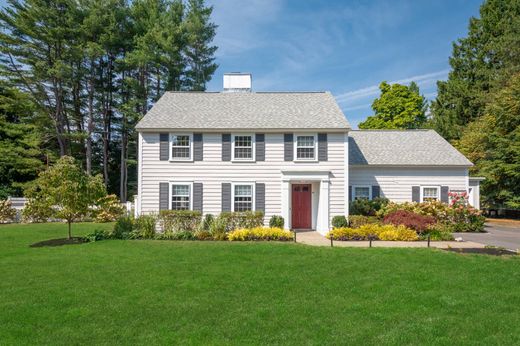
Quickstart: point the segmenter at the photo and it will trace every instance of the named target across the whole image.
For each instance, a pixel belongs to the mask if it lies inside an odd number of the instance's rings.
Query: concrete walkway
[[[331,241],[315,231],[299,231],[296,238],[298,243],[315,246],[331,246]],[[409,242],[403,241],[372,241],[372,247],[403,248],[425,248],[428,246],[426,241],[413,241]],[[458,242],[456,241],[431,241],[430,246],[436,248],[482,248],[486,245],[477,242],[469,241]],[[369,241],[334,241],[332,246],[339,247],[369,247]]]
[[[488,219],[486,223],[486,227],[485,229],[487,233],[457,233],[453,235],[456,237],[460,237],[464,240],[481,243],[492,246],[503,247],[510,250],[517,251],[520,249],[520,221],[514,220]]]

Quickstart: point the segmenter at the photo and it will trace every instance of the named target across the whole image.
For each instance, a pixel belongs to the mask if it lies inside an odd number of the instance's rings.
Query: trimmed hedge
[[[226,232],[229,232],[238,229],[249,229],[257,227],[263,226],[264,217],[264,213],[261,211],[248,211],[244,212],[222,212],[218,217],[224,220]]]
[[[159,215],[159,219],[164,233],[174,233],[183,231],[192,232],[192,233],[196,231],[202,220],[202,215],[200,211],[178,210],[162,210]]]
[[[269,223],[269,227],[274,228],[279,228],[283,229],[284,227],[284,219],[282,216],[278,215],[273,215],[270,219]]]
[[[289,231],[280,228],[266,227],[258,227],[251,229],[238,229],[228,233],[228,240],[233,241],[242,241],[263,240],[267,240],[284,241],[293,240],[293,233]]]
[[[327,234],[327,238],[336,240],[347,241],[352,240],[356,241],[365,240],[378,240],[401,241],[414,241],[419,239],[416,232],[404,226],[368,224],[355,228],[340,228],[334,229]]]
[[[337,215],[332,218],[332,227],[335,228],[339,228],[348,227],[349,225],[349,224],[345,216],[341,215]]]

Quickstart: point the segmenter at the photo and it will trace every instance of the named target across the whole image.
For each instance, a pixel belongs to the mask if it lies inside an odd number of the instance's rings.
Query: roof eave
[[[157,132],[171,132],[175,131],[184,132],[194,132],[217,133],[222,133],[223,131],[230,132],[264,132],[269,133],[292,132],[316,132],[339,133],[345,133],[350,131],[352,129],[347,127],[343,128],[144,128],[136,127],[136,132],[146,132],[150,133]]]

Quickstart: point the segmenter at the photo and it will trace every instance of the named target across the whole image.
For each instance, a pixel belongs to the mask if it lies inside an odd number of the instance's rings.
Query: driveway
[[[488,219],[486,223],[486,229],[487,233],[455,233],[454,237],[461,237],[465,240],[493,246],[503,247],[507,249],[518,251],[520,248],[520,221],[512,220],[492,220]]]

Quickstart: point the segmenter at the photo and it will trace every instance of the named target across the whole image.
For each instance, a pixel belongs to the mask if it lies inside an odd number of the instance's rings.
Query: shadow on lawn
[[[47,240],[35,243],[30,245],[30,247],[44,247],[48,246],[52,247],[66,245],[71,245],[87,243],[89,239],[82,237],[74,237],[70,238],[63,238]]]

